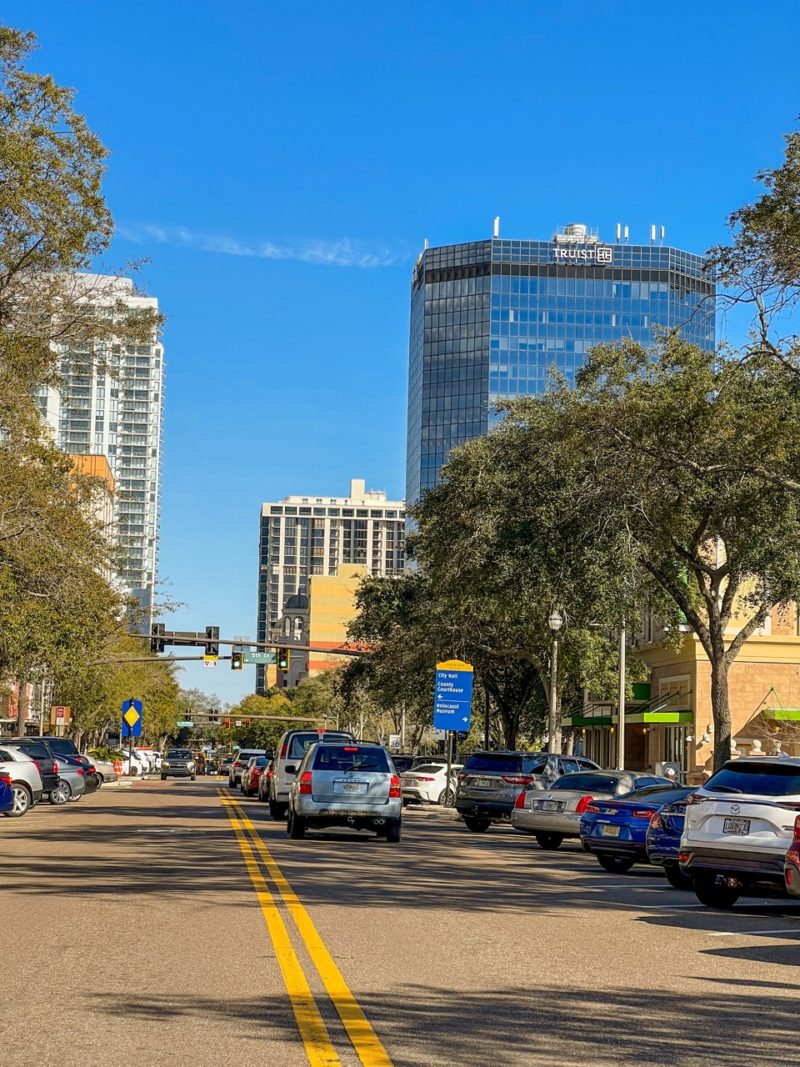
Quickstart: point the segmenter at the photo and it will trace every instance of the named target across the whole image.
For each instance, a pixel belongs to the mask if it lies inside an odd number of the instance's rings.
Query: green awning
[[[777,721],[800,721],[800,709],[772,708],[767,708],[762,710],[762,716],[766,719]]]

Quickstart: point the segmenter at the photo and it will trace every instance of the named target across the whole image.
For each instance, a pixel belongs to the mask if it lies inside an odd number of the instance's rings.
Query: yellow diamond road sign
[[[140,716],[134,707],[130,707],[125,713],[123,717],[127,724],[132,728],[139,720]]]

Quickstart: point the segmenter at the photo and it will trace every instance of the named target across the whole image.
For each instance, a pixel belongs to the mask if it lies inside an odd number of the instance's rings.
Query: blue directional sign
[[[136,699],[130,699],[122,702],[121,710],[122,716],[122,733],[122,738],[138,737],[142,734],[143,710],[143,706],[141,701]]]
[[[449,660],[437,664],[436,669],[434,707],[434,728],[443,730],[468,731],[471,723],[473,678],[474,672],[472,665],[459,660]]]

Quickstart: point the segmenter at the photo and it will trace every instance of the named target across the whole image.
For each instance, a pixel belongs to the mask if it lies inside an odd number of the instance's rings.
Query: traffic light
[[[251,719],[249,718],[244,718],[243,723],[244,721],[244,725],[249,727],[251,724]]]
[[[288,671],[290,664],[290,651],[285,648],[278,649],[277,660],[277,668],[282,671]]]
[[[207,626],[206,629],[205,656],[219,657],[219,626]]]
[[[151,626],[151,636],[150,649],[152,654],[163,653],[165,648],[165,642],[163,636],[165,632],[165,624],[153,623]]]
[[[231,670],[242,670],[244,661],[243,657],[244,655],[243,651],[239,651],[233,650],[231,656]]]
[[[231,719],[227,717],[226,716],[223,720],[223,726],[227,728],[231,727]]]

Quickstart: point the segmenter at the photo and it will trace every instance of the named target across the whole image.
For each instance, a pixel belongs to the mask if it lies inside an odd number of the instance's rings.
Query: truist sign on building
[[[556,244],[553,248],[554,259],[558,261],[568,261],[577,263],[607,265],[613,264],[613,247],[606,245],[587,245],[581,246]]]

